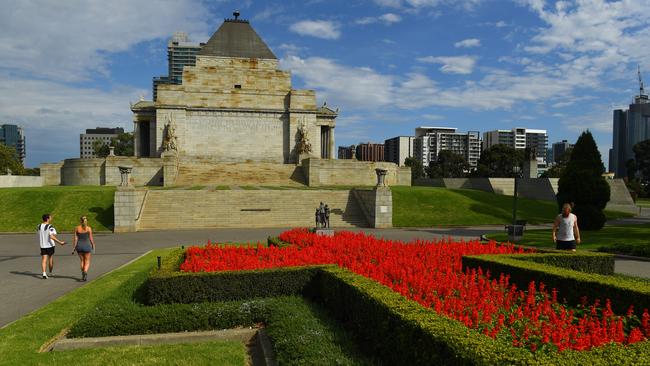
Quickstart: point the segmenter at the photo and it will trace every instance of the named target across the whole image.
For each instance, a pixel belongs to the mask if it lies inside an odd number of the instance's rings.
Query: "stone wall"
[[[104,168],[105,185],[114,186],[118,186],[121,181],[121,176],[118,166],[129,166],[133,167],[130,183],[136,186],[159,186],[163,185],[163,161],[159,158],[141,158],[117,156],[115,157],[107,157]]]
[[[406,167],[398,167],[397,164],[388,162],[365,162],[356,160],[340,159],[325,159],[309,158],[302,161],[302,165],[307,185],[312,186],[349,185],[366,186],[373,186],[377,184],[376,168],[382,168],[388,170],[388,174],[386,180],[386,185],[411,185],[411,177],[410,168]]]
[[[40,176],[22,176],[8,175],[0,176],[0,188],[19,187],[38,187],[43,186],[43,178]]]
[[[142,208],[148,191],[145,189],[137,189],[133,187],[119,187],[115,193],[114,198],[114,232],[133,232],[137,231],[137,224],[139,220]]]
[[[117,189],[115,201],[116,231],[124,229],[135,230],[159,230],[232,227],[237,228],[266,227],[315,227],[315,211],[321,201],[330,206],[330,227],[366,227],[368,223],[351,191],[343,190],[186,190],[179,189],[171,190],[148,190],[145,197],[141,199],[136,194],[140,190],[132,190]],[[137,213],[142,205],[141,215]]]
[[[514,178],[444,178],[433,179],[423,178],[416,180],[415,185],[420,186],[442,187],[453,189],[473,189],[503,195],[508,195],[512,196],[514,193]],[[559,178],[520,178],[518,182],[518,196],[526,198],[551,201],[555,201],[558,188]],[[606,179],[610,186],[610,200],[607,205],[606,210],[618,211],[638,214],[639,210],[632,199],[622,179]]]
[[[61,179],[63,162],[59,162],[57,163],[44,163],[40,164],[40,175],[43,180],[43,185],[47,186],[56,185],[61,185]]]
[[[103,185],[116,186],[120,184],[121,178],[118,166],[133,166],[133,171],[131,177],[131,184],[139,186],[146,185],[163,185],[163,178],[162,159],[156,158],[112,157],[88,159],[67,159],[60,163],[50,164],[41,164],[41,173],[44,185],[92,185],[96,186]]]

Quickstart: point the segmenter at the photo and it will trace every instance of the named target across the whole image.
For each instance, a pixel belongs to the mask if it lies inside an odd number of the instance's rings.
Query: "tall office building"
[[[518,149],[524,149],[529,148],[535,151],[538,167],[545,168],[547,163],[548,136],[546,130],[521,128],[517,127],[510,130],[494,130],[483,133],[483,150],[497,144],[503,144]]]
[[[414,156],[414,144],[415,136],[398,136],[393,138],[385,140],[384,147],[384,155],[385,161],[392,162],[398,164],[398,166],[404,166],[405,159]]]
[[[11,124],[4,124],[0,126],[0,142],[9,147],[14,148],[19,159],[24,164],[26,153],[25,137],[23,128],[19,126]]]
[[[426,127],[422,126],[415,129],[414,150],[414,157],[422,162],[423,166],[427,167],[433,161],[437,161],[440,150],[448,150],[464,157],[471,168],[475,168],[480,157],[481,149],[480,131],[470,131],[466,133],[456,133],[457,128],[441,127]]]
[[[364,161],[384,161],[384,144],[379,144],[373,143],[367,142],[369,143],[361,143],[356,146],[356,150],[355,154],[357,160]]]
[[[556,142],[552,144],[552,160],[549,160],[555,163],[557,163],[559,159],[568,149],[572,149],[574,145],[570,143],[566,140],[562,140],[561,142]]]
[[[196,62],[196,55],[204,44],[197,44],[191,43],[187,34],[183,32],[175,32],[171,39],[168,42],[168,75],[153,78],[153,100],[156,101],[157,97],[157,86],[161,84],[181,84],[182,80],[183,68],[185,66],[195,66]]]
[[[94,129],[86,129],[86,134],[80,134],[80,158],[96,158],[94,147],[96,141],[100,141],[106,145],[110,144],[112,138],[116,138],[119,134],[124,133],[124,129],[119,127],[115,128],[98,127]]]
[[[338,149],[338,159],[352,159],[352,146],[339,146]],[[355,149],[355,153],[356,155],[356,151]]]
[[[630,159],[634,159],[634,155],[633,148],[636,143],[650,139],[650,100],[645,92],[639,70],[639,82],[640,86],[639,93],[634,99],[633,104],[630,104],[628,110],[614,110],[613,115],[613,139],[612,148],[609,153],[609,171],[615,173],[615,177],[623,177],[627,175],[626,163]]]

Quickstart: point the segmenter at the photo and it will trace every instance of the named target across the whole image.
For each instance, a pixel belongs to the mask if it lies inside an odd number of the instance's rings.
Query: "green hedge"
[[[597,250],[601,252],[620,254],[627,255],[650,258],[650,243],[639,243],[635,244],[617,243],[613,243],[612,245],[599,247]]]
[[[462,261],[463,268],[480,268],[491,271],[493,277],[497,278],[502,274],[510,276],[510,282],[515,284],[522,289],[526,289],[530,281],[542,282],[549,288],[556,288],[559,292],[559,298],[567,300],[568,304],[574,306],[581,303],[581,298],[585,295],[590,303],[597,298],[603,301],[608,297],[612,302],[612,309],[619,314],[624,314],[632,304],[637,312],[650,307],[650,287],[646,281],[601,274],[582,272],[541,263],[535,263],[530,260],[525,259],[520,255],[481,255],[477,256],[463,256]],[[580,258],[581,254],[575,254],[575,258]]]
[[[642,342],[630,346],[610,345],[588,351],[540,352],[532,353],[523,348],[515,347],[502,338],[493,339],[466,327],[462,323],[439,315],[434,312],[374,281],[339,268],[322,268],[314,283],[321,300],[337,318],[349,327],[366,353],[373,355],[387,365],[550,365],[638,365],[650,359],[650,342]]]
[[[548,250],[543,252],[529,255],[520,255],[515,258],[522,259],[520,260],[535,262],[582,272],[602,274],[603,275],[614,275],[614,270],[615,260],[614,256],[607,254],[584,252],[573,252],[569,253],[552,250]]]
[[[299,295],[315,275],[318,267],[294,267],[266,270],[236,271],[189,273],[179,272],[178,268],[184,257],[183,251],[177,251],[164,259],[160,270],[154,268],[146,285],[146,302],[151,305],[167,303],[194,303],[210,301],[228,301],[289,295]]]
[[[281,248],[292,246],[293,246],[293,244],[280,240],[279,237],[275,237],[269,236],[267,239],[267,244],[270,248],[270,246],[275,246]]]

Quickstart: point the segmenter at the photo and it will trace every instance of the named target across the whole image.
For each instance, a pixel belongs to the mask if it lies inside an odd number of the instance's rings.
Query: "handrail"
[[[150,190],[146,189],[145,194],[142,201],[140,209],[136,218],[135,219],[136,222],[140,220],[143,209],[145,205],[145,204],[149,191]]]

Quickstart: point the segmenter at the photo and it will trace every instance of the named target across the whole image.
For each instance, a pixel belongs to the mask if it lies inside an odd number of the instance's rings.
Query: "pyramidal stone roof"
[[[248,21],[235,18],[236,19],[226,19],[205,45],[204,44],[197,55],[204,56],[234,57],[245,58],[278,59],[251,26]]]

